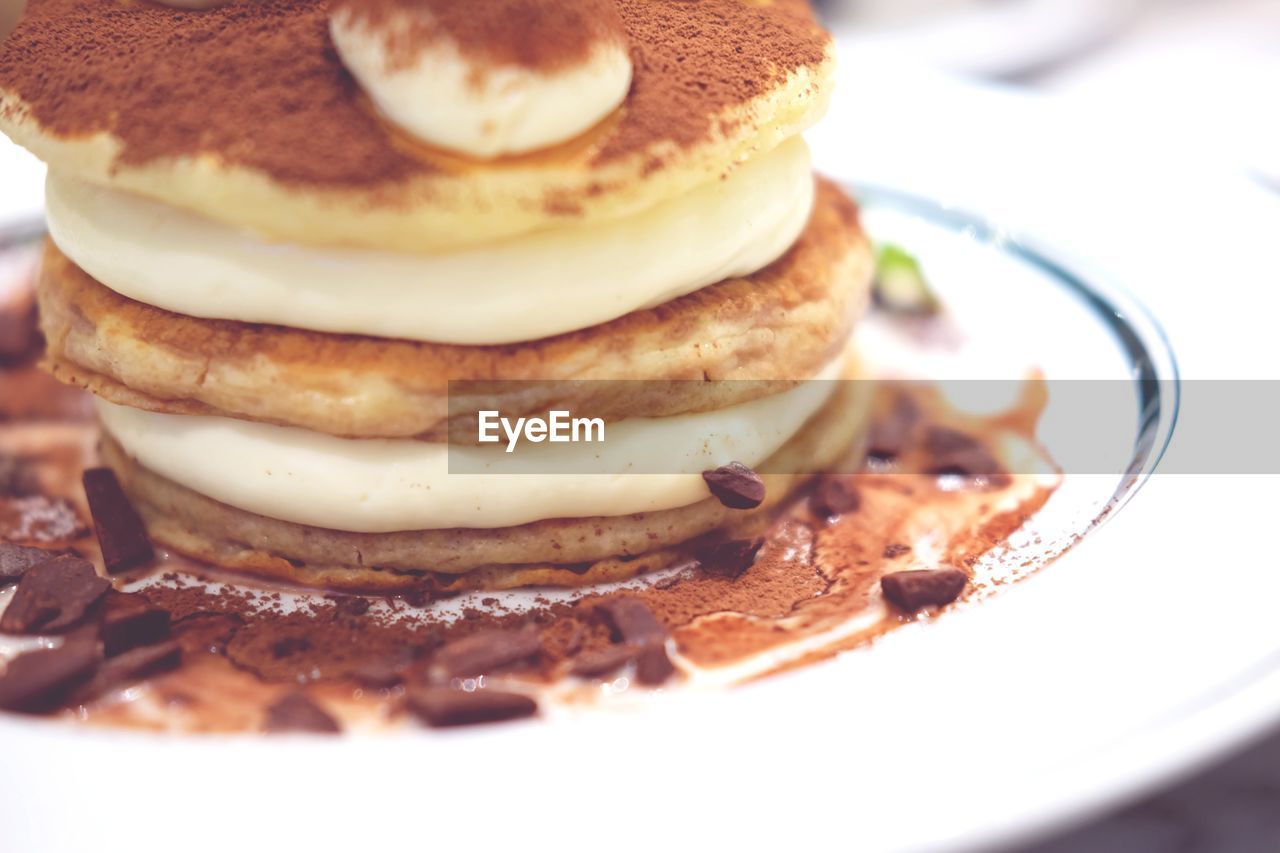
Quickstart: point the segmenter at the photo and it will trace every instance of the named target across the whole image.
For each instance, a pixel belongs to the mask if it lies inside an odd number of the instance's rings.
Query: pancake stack
[[[803,0],[475,0],[258,0],[196,9],[112,0],[36,0],[0,50],[0,129],[48,162],[48,241],[38,292],[51,372],[97,395],[104,455],[158,543],[226,568],[333,588],[450,590],[596,583],[674,564],[700,548],[760,530],[812,476],[855,455],[867,408],[855,377],[849,337],[868,300],[872,260],[852,201],[813,173],[801,133],[824,113],[832,82],[833,46]],[[484,444],[450,404],[462,389],[513,419],[561,408],[608,423],[605,445],[554,447],[554,454],[614,454],[616,472],[502,474],[503,446]],[[754,506],[713,494],[701,473],[733,462],[761,472],[766,498]],[[671,464],[654,474],[655,462],[626,455],[659,444]],[[490,474],[455,471],[460,454]]]

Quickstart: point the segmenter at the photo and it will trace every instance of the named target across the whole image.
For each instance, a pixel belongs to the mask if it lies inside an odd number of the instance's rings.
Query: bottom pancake
[[[149,471],[127,455],[109,435],[104,436],[103,458],[116,472],[155,541],[182,554],[235,571],[331,589],[388,591],[418,589],[449,591],[510,588],[533,585],[576,586],[619,580],[668,566],[689,558],[679,546],[703,536],[742,536],[767,525],[814,473],[848,467],[859,460],[872,395],[869,381],[841,382],[826,405],[760,468],[764,479],[768,497],[756,510],[730,510],[714,498],[674,509],[615,517],[549,519],[508,528],[427,530],[372,533],[340,531],[272,519],[221,503]]]

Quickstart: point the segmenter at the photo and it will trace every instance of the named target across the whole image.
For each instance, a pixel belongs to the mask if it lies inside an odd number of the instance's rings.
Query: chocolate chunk
[[[636,665],[636,679],[638,683],[647,686],[654,686],[662,684],[670,678],[676,671],[674,666],[670,660],[664,645],[659,643],[651,643],[642,649],[637,658]]]
[[[523,694],[486,689],[469,691],[440,687],[411,687],[406,696],[409,709],[431,727],[444,727],[497,722],[532,716],[537,713],[537,702],[531,697]]]
[[[26,571],[36,565],[61,555],[66,552],[51,551],[43,549],[18,545],[6,542],[0,542],[0,587],[17,582]]]
[[[832,518],[855,512],[859,507],[861,502],[859,493],[853,485],[850,478],[838,475],[828,475],[820,478],[809,499],[809,507],[814,514],[823,518]]]
[[[604,618],[611,630],[615,642],[627,642],[638,646],[665,640],[668,634],[667,629],[644,603],[637,599],[623,596],[619,596],[606,599],[597,604],[596,609]]]
[[[84,620],[93,606],[103,597],[110,585],[106,579],[99,577],[90,562],[74,556],[60,556],[36,565],[26,571],[19,583],[8,606],[0,617],[0,632],[14,634],[52,633],[67,629]]]
[[[283,697],[268,708],[263,728],[268,733],[301,733],[334,734],[341,732],[341,728],[337,721],[309,698],[302,691],[295,691]]]
[[[583,654],[574,660],[569,674],[581,678],[596,678],[612,674],[633,660],[638,652],[633,646],[623,644],[611,646],[597,651]]]
[[[1000,473],[1000,465],[981,443],[969,436],[953,429],[934,426],[927,431],[926,448],[931,458],[926,472],[933,475],[954,475],[970,477],[990,477]]]
[[[157,643],[167,638],[170,631],[170,619],[168,611],[152,606],[143,596],[110,590],[106,595],[102,611],[101,632],[106,655],[110,657],[135,647]]]
[[[901,455],[914,441],[916,428],[921,418],[921,412],[915,401],[905,393],[900,393],[895,396],[893,405],[888,413],[874,418],[868,432],[867,445],[867,456],[884,460],[892,460]]]
[[[697,548],[695,554],[705,572],[722,577],[738,578],[753,565],[756,557],[764,542],[763,536],[750,539],[732,540],[706,544]]]
[[[36,307],[33,290],[23,287],[11,291],[8,296],[0,298],[0,362],[9,362],[18,361],[34,354],[39,340]]]
[[[182,660],[181,648],[176,641],[167,641],[159,643],[136,647],[104,661],[90,680],[73,693],[71,703],[82,704],[98,698],[115,689],[127,687],[148,677],[177,668]]]
[[[39,495],[0,499],[0,539],[19,542],[50,543],[68,542],[84,536],[88,531],[74,507],[67,500]]]
[[[40,494],[41,490],[39,476],[30,458],[0,453],[0,495],[14,497],[26,497]]]
[[[370,601],[366,597],[350,595],[351,596],[336,596],[336,610],[339,615],[353,617],[363,616],[367,613],[371,605]]]
[[[886,599],[904,611],[915,612],[927,606],[941,606],[951,603],[961,594],[968,582],[968,577],[965,572],[952,568],[906,571],[887,574],[881,580],[882,591]]]
[[[911,546],[898,543],[891,543],[884,548],[882,556],[886,559],[894,559],[911,551]]]
[[[153,549],[141,519],[121,488],[114,472],[108,468],[95,468],[84,471],[83,483],[96,530],[107,572],[113,574],[150,562],[154,557]]]
[[[500,668],[526,663],[539,653],[541,646],[536,632],[529,630],[513,630],[491,629],[480,631],[445,645],[436,652],[431,665],[432,672],[444,678],[463,678],[479,676]]]
[[[29,652],[10,660],[0,678],[0,709],[33,713],[51,710],[61,704],[74,688],[88,679],[102,658],[101,646],[92,632],[78,632],[67,637],[60,647]]]
[[[702,475],[712,493],[724,506],[735,509],[749,509],[759,506],[765,498],[765,485],[759,475],[741,463],[732,462],[728,465],[709,471],[704,471]]]

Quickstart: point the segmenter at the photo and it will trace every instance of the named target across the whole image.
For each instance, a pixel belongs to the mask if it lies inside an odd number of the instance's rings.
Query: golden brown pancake
[[[138,408],[178,414],[211,414],[295,426],[346,437],[442,437],[446,431],[450,380],[510,381],[510,390],[488,405],[516,417],[543,412],[551,402],[611,420],[632,416],[659,416],[720,408],[780,390],[762,380],[798,380],[814,375],[840,351],[867,304],[872,261],[853,203],[832,183],[820,180],[814,213],[801,239],[781,260],[750,276],[722,282],[669,303],[570,334],[520,344],[497,346],[459,346],[342,335],[184,316],[130,300],[94,281],[49,243],[38,289],[50,368],[63,381],[83,386],[109,401]],[[536,394],[527,380],[600,380],[654,380],[655,384],[625,388],[610,383],[552,384]],[[655,380],[716,380],[751,379],[761,382],[683,382],[677,387],[661,387]]]
[[[804,0],[616,0],[635,68],[630,94],[615,113],[575,140],[538,153],[480,163],[432,149],[393,129],[375,113],[333,50],[324,0],[257,0],[198,12],[107,0],[31,0],[26,16],[0,50],[0,129],[59,171],[157,199],[284,240],[329,245],[362,245],[425,252],[489,243],[499,238],[560,225],[624,217],[722,176],[747,157],[766,151],[811,125],[826,108],[834,65],[831,43]]]
[[[134,461],[108,436],[104,437],[103,458],[114,470],[156,541],[183,554],[243,572],[327,588],[395,590],[422,586],[426,581],[439,590],[498,589],[532,585],[575,586],[622,579],[670,565],[688,557],[679,545],[714,532],[727,536],[747,535],[768,521],[805,482],[811,473],[856,465],[870,405],[871,382],[842,382],[826,406],[760,468],[789,473],[762,474],[768,495],[763,505],[753,510],[729,510],[713,497],[682,508],[623,516],[545,520],[509,528],[435,530],[370,533],[338,531],[272,519],[223,504],[151,472]]]

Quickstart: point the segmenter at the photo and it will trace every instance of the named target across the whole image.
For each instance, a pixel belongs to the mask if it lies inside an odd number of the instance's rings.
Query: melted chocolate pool
[[[151,566],[113,578],[114,585],[167,612],[183,659],[178,668],[129,680],[91,699],[66,701],[54,714],[82,723],[180,731],[306,731],[483,721],[528,715],[534,696],[544,710],[562,703],[602,703],[693,682],[736,683],[815,662],[869,642],[901,624],[933,617],[936,607],[909,613],[885,602],[880,581],[887,573],[954,568],[969,576],[959,607],[1057,556],[1047,551],[1014,547],[1010,542],[1057,488],[1057,475],[1005,474],[1028,469],[1028,455],[1053,468],[1032,437],[1046,397],[1042,384],[1029,380],[1018,403],[999,416],[976,418],[953,411],[928,387],[885,388],[877,401],[870,460],[862,471],[820,477],[764,534],[762,542],[722,551],[693,553],[685,566],[607,589],[479,594],[436,602],[342,596],[261,585],[162,551]],[[85,396],[43,376],[35,346],[0,366],[0,541],[75,551],[102,566],[81,484],[82,471],[96,464],[96,431]],[[0,653],[10,657],[31,644],[0,637]],[[0,590],[0,607],[15,593]]]

